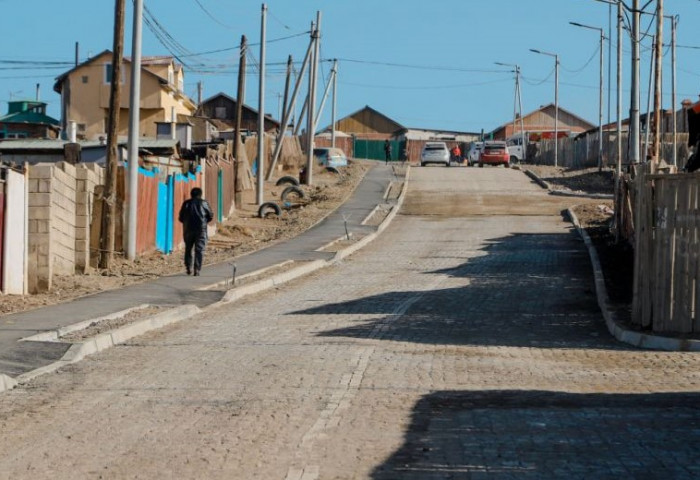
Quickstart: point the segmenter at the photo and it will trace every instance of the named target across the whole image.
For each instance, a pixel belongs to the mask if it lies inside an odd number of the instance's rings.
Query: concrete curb
[[[407,189],[410,170],[408,166],[402,189],[396,204],[374,232],[364,237],[352,246],[337,252],[332,260],[316,260],[287,271],[253,283],[229,290],[221,300],[201,309],[194,305],[184,305],[103,334],[98,335],[84,342],[73,344],[61,359],[51,364],[20,375],[16,379],[0,374],[0,392],[14,388],[21,383],[27,382],[43,374],[52,372],[66,365],[77,362],[87,356],[115,346],[135,337],[176,322],[190,318],[198,314],[236,301],[246,296],[270,289],[334,264],[341,259],[350,255],[371,242],[384,230],[397,214],[404,200]],[[58,338],[58,331],[38,334],[47,338]],[[141,307],[140,305],[107,317],[112,318]],[[245,276],[254,276],[270,269],[270,266],[255,272],[251,272]],[[211,288],[222,283],[217,283],[199,290]],[[80,323],[88,325],[98,319]],[[73,331],[84,327],[71,326]]]
[[[191,317],[200,312],[199,308],[193,305],[184,305],[122,327],[96,336],[85,341],[73,344],[61,359],[46,366],[28,372],[17,377],[13,386],[26,382],[46,373],[52,372],[66,365],[77,362],[88,356],[123,343],[135,337]]]
[[[550,185],[529,169],[523,169],[522,171],[529,177],[537,183],[538,185],[547,190],[550,195],[569,197],[586,198],[599,199],[612,200],[615,196],[612,194],[600,194],[579,192],[562,190],[558,190],[552,189]]]
[[[609,331],[617,340],[637,347],[669,351],[700,351],[700,340],[684,339],[648,334],[628,329],[618,320],[616,312],[610,308],[610,303],[600,262],[596,249],[586,231],[582,227],[572,207],[566,210],[572,223],[582,238],[588,250],[594,273],[597,301],[602,313]]]

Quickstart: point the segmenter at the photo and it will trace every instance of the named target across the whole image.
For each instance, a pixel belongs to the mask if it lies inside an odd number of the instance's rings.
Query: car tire
[[[451,162],[448,161],[445,165],[446,167],[450,167],[451,166]]]
[[[420,164],[421,167],[425,167],[426,165],[426,163],[422,162]]]
[[[483,168],[484,164],[481,162],[479,162],[478,165],[479,168]]]
[[[298,198],[299,199],[304,199],[305,195],[304,191],[300,188],[296,186],[290,186],[286,188],[282,191],[281,197],[281,201],[284,202],[286,201],[288,195],[293,194],[295,194]]]
[[[292,176],[283,176],[276,181],[276,186],[280,186],[286,184],[292,185],[295,186],[299,186],[300,183],[298,179]]]
[[[271,202],[265,202],[260,206],[258,210],[258,214],[259,218],[266,218],[268,214],[273,213],[278,217],[281,215],[281,207],[277,203]]]

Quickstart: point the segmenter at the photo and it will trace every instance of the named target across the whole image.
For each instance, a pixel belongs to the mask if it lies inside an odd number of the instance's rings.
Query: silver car
[[[443,164],[448,168],[450,165],[450,153],[445,142],[427,142],[423,148],[421,155],[421,166],[424,166],[430,163],[438,163]]]

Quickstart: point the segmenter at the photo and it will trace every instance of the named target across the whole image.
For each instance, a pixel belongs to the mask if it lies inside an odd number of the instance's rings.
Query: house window
[[[110,63],[105,63],[104,66],[104,83],[107,84],[111,83],[112,73],[112,64]],[[122,68],[120,72],[121,76],[120,83],[125,83],[125,68]]]
[[[220,119],[225,119],[226,117],[226,107],[216,107],[215,110],[215,118]]]
[[[87,84],[89,79],[90,78],[86,75],[83,75],[81,78],[83,84]],[[111,76],[111,71],[110,74]]]
[[[78,122],[77,127],[78,132],[85,132],[86,130],[86,124],[84,123],[79,123]]]

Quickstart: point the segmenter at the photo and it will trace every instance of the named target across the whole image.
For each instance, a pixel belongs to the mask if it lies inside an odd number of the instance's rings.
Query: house
[[[398,140],[449,141],[463,143],[467,143],[480,140],[481,136],[481,132],[472,132],[452,131],[417,128],[406,128],[395,135]]]
[[[8,102],[8,113],[0,118],[0,139],[12,139],[35,138],[54,139],[58,137],[60,133],[60,122],[46,114],[46,110],[47,104],[43,102],[26,100]]]
[[[552,103],[541,107],[523,116],[522,121],[523,127],[525,131],[531,134],[539,133],[542,137],[553,136],[555,125],[555,104]],[[560,106],[558,108],[558,135],[561,137],[569,137],[592,129],[596,126]],[[521,122],[519,118],[514,122],[510,121],[498,127],[485,136],[495,140],[505,140],[514,135],[520,132],[520,128]],[[531,138],[531,140],[539,140],[537,139]]]
[[[367,105],[363,108],[351,114],[336,121],[336,130],[360,138],[370,140],[382,140],[394,137],[397,132],[407,130],[404,126],[392,119]],[[331,131],[331,125],[322,130],[322,133]]]
[[[197,109],[196,116],[209,118],[216,121],[214,124],[221,133],[228,132],[231,134],[222,136],[233,138],[237,109],[237,100],[222,92],[221,92],[201,102]],[[258,110],[254,109],[247,105],[243,104],[241,130],[246,131],[258,131]],[[268,132],[280,129],[280,122],[265,114],[265,131]]]
[[[56,79],[54,90],[61,95],[62,128],[66,131],[68,122],[76,122],[78,139],[95,140],[106,135],[108,118],[112,69],[112,54],[108,49],[63,74]],[[142,66],[140,105],[140,122],[139,129],[142,136],[157,137],[157,122],[170,122],[173,115],[192,115],[196,107],[193,101],[184,94],[184,70],[171,56],[142,57]],[[122,84],[118,135],[127,135],[128,127],[131,65],[130,59],[123,58],[121,80]]]

